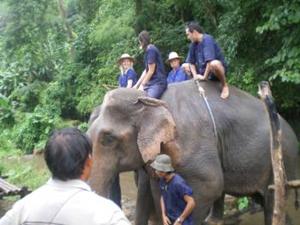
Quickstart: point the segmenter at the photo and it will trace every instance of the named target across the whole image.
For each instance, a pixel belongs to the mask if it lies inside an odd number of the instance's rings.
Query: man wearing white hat
[[[169,73],[167,79],[168,84],[184,81],[189,79],[189,77],[185,72],[183,68],[181,67],[180,63],[181,57],[175,52],[170,52],[169,55],[167,62],[171,64],[170,65],[172,69]]]
[[[172,225],[170,224],[179,225],[181,224],[186,225],[193,225],[194,223],[191,214],[195,206],[195,202],[192,196],[192,189],[190,188],[182,177],[174,172],[174,168],[172,166],[171,159],[167,154],[162,154],[157,156],[155,160],[150,166],[155,169],[156,174],[161,178],[159,183],[161,194],[160,204],[161,204],[163,224],[166,225]]]

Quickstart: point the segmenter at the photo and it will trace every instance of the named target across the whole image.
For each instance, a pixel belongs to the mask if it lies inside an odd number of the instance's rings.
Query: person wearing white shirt
[[[130,223],[121,210],[115,203],[94,193],[86,182],[89,178],[92,165],[92,146],[88,137],[76,128],[66,128],[58,131],[55,131],[48,141],[45,148],[45,160],[49,169],[52,174],[52,178],[45,184],[33,192],[17,202],[14,205],[0,220],[0,225],[43,225],[47,224],[56,225],[80,225],[84,224],[95,225],[129,225]]]

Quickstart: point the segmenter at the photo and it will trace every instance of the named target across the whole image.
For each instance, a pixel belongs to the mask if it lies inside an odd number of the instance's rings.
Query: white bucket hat
[[[162,155],[158,155],[153,163],[151,163],[151,167],[158,171],[165,172],[173,172],[174,170],[173,165],[172,167],[171,159],[168,155],[164,154],[160,154]]]
[[[128,54],[127,53],[123,53],[125,54],[122,54],[120,58],[118,60],[119,65],[123,59],[129,59],[133,62],[134,62],[134,58]]]
[[[169,62],[174,59],[180,59],[183,57],[181,57],[176,53],[178,52],[170,52],[168,57],[167,62]]]

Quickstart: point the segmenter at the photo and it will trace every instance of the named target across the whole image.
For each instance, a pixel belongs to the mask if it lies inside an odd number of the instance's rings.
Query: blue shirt
[[[186,206],[186,202],[184,201],[184,197],[185,195],[192,196],[192,189],[189,187],[181,176],[177,174],[175,174],[173,178],[167,183],[164,179],[160,179],[159,185],[160,187],[161,194],[163,198],[164,203],[168,218],[169,218],[173,221],[174,221],[181,215],[184,210]],[[192,219],[192,215],[191,214],[184,220],[183,225],[193,225],[194,223]]]
[[[226,73],[227,66],[223,55],[221,49],[217,43],[211,35],[205,34],[204,33],[202,42],[198,43],[191,43],[186,61],[188,63],[194,64],[196,66],[197,72],[198,73],[202,75],[204,75],[207,63],[213,60],[217,60],[221,61],[224,67]]]
[[[132,80],[133,81],[133,85],[135,85],[137,81],[137,75],[135,71],[133,70],[135,69],[129,68],[126,72],[125,74],[120,74],[118,78],[119,86],[122,87],[127,87],[128,81],[128,80]]]
[[[189,76],[184,72],[183,68],[180,67],[176,69],[172,69],[169,73],[167,79],[168,84],[184,81],[189,79]]]
[[[166,75],[165,71],[164,66],[161,55],[157,47],[151,44],[151,45],[148,46],[144,56],[144,65],[145,63],[146,72],[148,72],[149,68],[148,64],[155,64],[155,70],[152,76],[148,82],[147,82],[146,86],[150,86],[154,85],[159,84],[165,85],[167,83],[166,80]]]

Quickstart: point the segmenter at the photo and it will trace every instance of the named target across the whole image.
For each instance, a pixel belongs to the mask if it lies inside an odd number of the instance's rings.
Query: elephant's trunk
[[[104,197],[109,197],[113,179],[115,177],[115,173],[114,169],[111,164],[107,162],[108,161],[102,159],[102,160],[97,159],[97,156],[94,156],[94,161],[89,182],[90,185],[93,191],[94,191],[98,194]]]

